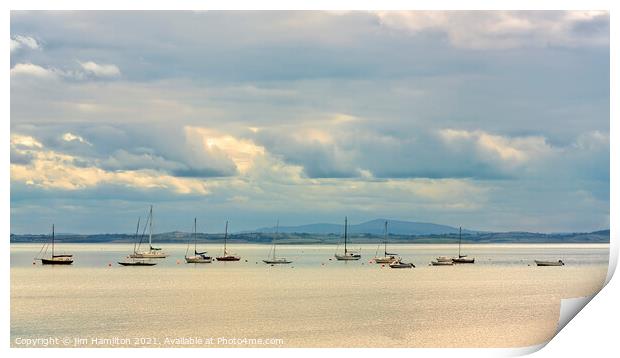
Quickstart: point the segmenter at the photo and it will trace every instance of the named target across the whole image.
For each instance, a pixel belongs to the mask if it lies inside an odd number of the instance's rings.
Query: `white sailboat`
[[[130,258],[165,258],[169,255],[162,251],[161,252],[161,248],[157,248],[152,246],[152,231],[153,221],[153,209],[151,204],[149,214],[149,246],[148,250],[144,251],[136,251],[130,255]]]
[[[375,264],[380,264],[391,263],[397,260],[397,254],[393,253],[388,253],[387,250],[388,227],[388,221],[385,221],[384,226],[384,256],[382,257],[377,257],[377,252],[374,259]]]
[[[122,266],[153,266],[157,264],[156,260],[146,259],[142,259],[132,258],[132,255],[130,255],[123,261],[118,261],[118,264]],[[136,230],[134,238],[133,256],[137,253],[138,245],[137,247],[139,241],[138,237],[140,225],[140,218],[138,218]]]
[[[185,255],[185,259],[187,263],[212,263],[212,257],[208,256],[206,251],[202,252],[197,252],[197,226],[196,222],[197,220],[195,217],[194,222],[194,231],[193,235],[194,239],[194,255],[188,257],[189,246],[190,244],[188,240],[188,246],[187,246]]]
[[[334,255],[337,260],[342,261],[350,261],[357,260],[361,259],[361,254],[358,253],[353,251],[349,251],[347,247],[347,242],[348,234],[347,236],[348,230],[348,224],[347,217],[345,217],[344,234],[344,251],[343,255],[336,254]]]
[[[293,262],[283,257],[277,257],[276,254],[276,238],[278,237],[279,221],[278,221],[276,225],[276,231],[275,236],[273,240],[273,244],[271,249],[270,250],[270,254],[268,258],[262,261],[267,264],[289,264]]]
[[[462,239],[461,234],[461,227],[459,227],[459,246],[458,257],[452,258],[452,262],[456,264],[465,263],[474,263],[475,259],[476,258],[470,258],[466,255],[461,255],[461,243]]]

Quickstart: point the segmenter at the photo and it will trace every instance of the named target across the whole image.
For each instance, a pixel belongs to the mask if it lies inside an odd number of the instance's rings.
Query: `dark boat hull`
[[[45,265],[71,265],[73,262],[73,260],[69,260],[63,259],[64,260],[52,259],[41,259],[42,264]]]
[[[236,257],[227,256],[223,257],[217,257],[216,260],[219,261],[239,261],[240,259],[240,257]]]
[[[154,262],[119,262],[117,263],[123,266],[153,266],[157,264]]]
[[[565,264],[560,260],[555,262],[553,261],[545,261],[535,260],[536,265],[539,266],[564,266]]]
[[[263,260],[264,263],[269,264],[288,264],[292,263],[292,261],[284,260]]]

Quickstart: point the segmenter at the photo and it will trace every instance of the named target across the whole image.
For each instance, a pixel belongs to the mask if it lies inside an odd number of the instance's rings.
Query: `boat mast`
[[[388,222],[386,219],[385,224],[385,228],[384,245],[384,257],[387,257],[387,245],[388,227]]]
[[[138,236],[140,221],[140,216],[137,222],[137,225],[135,237],[134,242],[134,251],[133,249],[134,254],[135,254],[137,250],[136,246],[138,241]]]
[[[152,230],[153,218],[152,209],[152,205],[150,206],[150,210],[149,219],[150,217],[149,224],[149,250],[152,250]]]
[[[52,259],[54,256],[54,249],[55,233],[54,225],[53,223],[52,230]]]
[[[347,218],[345,215],[345,223],[344,240],[344,252],[346,256],[347,250],[347,225],[348,227]]]
[[[224,254],[226,257],[227,253],[226,248],[227,235],[228,221],[226,221],[225,229],[224,244]]]
[[[273,260],[275,260],[276,256],[276,240],[278,236],[279,230],[279,220],[278,218],[276,225],[276,234],[274,239],[273,250]]]
[[[195,216],[194,223],[194,236],[195,248],[194,253],[196,256],[197,252],[197,240],[196,223],[197,219]]]
[[[460,259],[461,255],[461,227],[459,227],[459,252],[458,254]]]

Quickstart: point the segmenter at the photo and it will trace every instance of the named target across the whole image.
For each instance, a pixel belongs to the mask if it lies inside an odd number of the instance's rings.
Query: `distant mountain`
[[[389,233],[395,235],[438,235],[458,233],[459,229],[455,227],[430,223],[391,220],[387,219],[388,227]],[[331,234],[341,234],[344,229],[344,224],[316,223],[318,224],[312,224],[296,226],[283,226],[279,227],[279,232],[286,233]],[[361,234],[382,235],[384,231],[384,223],[386,219],[377,219],[357,224],[349,225],[349,232],[352,234]],[[276,227],[257,228],[256,232],[263,233],[271,233],[275,232]],[[473,233],[478,232],[464,229],[462,233]]]

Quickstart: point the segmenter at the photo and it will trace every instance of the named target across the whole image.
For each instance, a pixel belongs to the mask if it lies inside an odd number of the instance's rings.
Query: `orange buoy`
[[[177,265],[181,263],[180,262],[178,259],[176,262]]]

